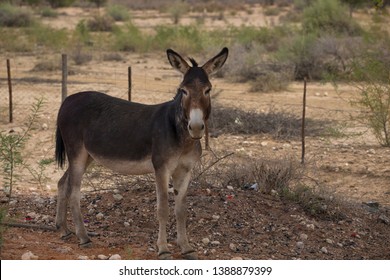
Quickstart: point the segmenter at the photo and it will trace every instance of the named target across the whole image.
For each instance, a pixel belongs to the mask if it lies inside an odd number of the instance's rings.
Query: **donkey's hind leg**
[[[57,209],[56,216],[56,226],[59,231],[60,231],[60,235],[62,239],[68,239],[72,234],[72,232],[68,229],[66,215],[67,217],[67,207],[70,193],[68,170],[67,170],[61,178],[58,183]]]
[[[89,237],[85,228],[83,218],[81,213],[80,204],[80,192],[82,177],[87,167],[91,161],[91,159],[86,152],[80,154],[77,159],[69,163],[69,178],[70,192],[69,203],[73,217],[73,221],[75,225],[76,234],[80,241],[80,247],[91,247],[92,243]]]

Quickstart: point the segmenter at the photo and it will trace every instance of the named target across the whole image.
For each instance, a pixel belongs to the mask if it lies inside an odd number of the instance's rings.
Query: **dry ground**
[[[310,83],[308,87],[307,117],[322,124],[320,132],[311,131],[307,138],[306,173],[316,185],[319,191],[334,199],[327,205],[336,209],[335,216],[312,215],[301,205],[274,195],[216,183],[204,185],[195,180],[188,192],[189,212],[188,230],[191,242],[197,246],[200,259],[231,259],[235,257],[246,259],[390,259],[390,226],[388,222],[390,202],[390,149],[379,146],[366,128],[350,121],[350,115],[356,113],[347,100],[356,93],[350,87],[342,86],[337,94],[331,85]],[[54,232],[40,229],[8,228],[4,234],[4,242],[1,252],[1,259],[20,259],[23,253],[31,251],[40,259],[77,259],[84,256],[94,260],[100,253],[105,255],[120,254],[123,259],[152,259],[156,257],[157,223],[155,213],[155,192],[152,177],[121,177],[96,167],[84,182],[82,209],[88,229],[99,234],[94,240],[94,249],[78,249],[76,237],[64,241]],[[44,60],[59,59],[59,54],[12,55],[15,99],[14,124],[8,124],[6,120],[6,82],[1,75],[0,126],[1,131],[22,132],[27,111],[36,98],[43,96],[46,104],[24,152],[26,162],[37,170],[39,160],[52,158],[54,153],[54,137],[56,116],[60,103],[60,71],[49,72],[33,70],[35,65]],[[169,66],[164,54],[126,55],[125,62],[102,61],[103,54],[97,54],[89,64],[74,67],[67,90],[71,93],[83,90],[98,90],[123,98],[127,98],[127,66],[131,64],[133,71],[133,100],[151,104],[171,99],[181,78]],[[31,225],[53,226],[56,201],[56,183],[63,172],[53,163],[45,167],[40,185],[25,169],[20,172],[9,210],[13,222]],[[301,111],[302,85],[294,82],[285,92],[264,94],[248,92],[248,85],[231,83],[223,79],[214,79],[213,108],[226,107],[262,113],[274,110],[299,116]],[[300,143],[297,137],[278,139],[268,134],[242,134],[234,135],[223,133],[210,140],[212,150],[220,156],[235,152],[227,161],[271,159],[282,160],[288,158],[299,163]],[[175,231],[174,219],[172,214],[169,226],[169,237],[175,257],[180,257],[174,243]],[[366,206],[367,202],[378,202],[379,208]],[[112,197],[118,192],[124,199],[116,200]],[[103,218],[97,219],[96,213],[103,213]]]

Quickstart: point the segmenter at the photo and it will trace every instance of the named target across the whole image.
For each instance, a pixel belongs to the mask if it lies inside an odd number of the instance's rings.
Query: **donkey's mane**
[[[192,64],[192,67],[198,67],[198,63],[194,60],[196,59],[190,58],[189,59]]]

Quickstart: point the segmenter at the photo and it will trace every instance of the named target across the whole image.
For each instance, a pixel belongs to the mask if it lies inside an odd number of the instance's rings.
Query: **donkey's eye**
[[[205,91],[205,95],[209,95],[211,91],[211,88],[210,88]]]
[[[185,89],[180,89],[181,93],[185,95],[189,94],[188,93]]]

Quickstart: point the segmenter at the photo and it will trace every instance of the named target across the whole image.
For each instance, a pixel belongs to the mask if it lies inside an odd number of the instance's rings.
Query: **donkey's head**
[[[211,110],[210,93],[212,86],[209,80],[209,76],[217,72],[224,64],[228,56],[228,48],[223,48],[221,52],[200,67],[194,59],[190,59],[192,66],[191,66],[176,52],[170,49],[167,50],[168,59],[173,68],[181,72],[184,76],[179,88],[179,91],[182,95],[181,104],[185,117],[188,122],[188,129],[190,136],[194,139],[200,139],[204,135],[205,127],[205,122],[209,117]]]

